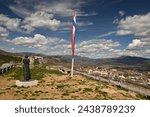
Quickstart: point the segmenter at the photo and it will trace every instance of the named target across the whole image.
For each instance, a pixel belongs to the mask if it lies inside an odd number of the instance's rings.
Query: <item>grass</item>
[[[80,84],[85,84],[87,82],[83,80],[82,80],[77,82]]]
[[[95,89],[96,92],[98,92],[100,88],[99,86],[96,86]]]
[[[26,99],[29,100],[36,100],[36,98],[28,98],[30,99]]]
[[[78,92],[82,90],[83,89],[80,88],[76,89],[70,92],[73,93]]]
[[[69,94],[70,93],[66,92],[61,95],[65,96],[69,96]]]
[[[17,96],[19,94],[14,94],[14,96]]]
[[[147,99],[148,100],[150,100],[150,96],[144,96],[143,98]],[[145,98],[145,97],[146,97],[147,98]]]
[[[0,92],[0,95],[6,93],[4,92]]]
[[[52,98],[42,98],[39,100],[52,100]]]
[[[150,100],[150,96],[146,96],[138,94],[136,94],[136,97],[143,99],[145,99]]]
[[[128,92],[125,92],[128,94],[123,95],[121,90],[123,90],[124,89],[118,86],[116,89],[116,86],[111,85],[111,86],[107,83],[99,82],[94,80],[83,78],[82,77],[78,79],[78,77],[73,79],[69,79],[68,81],[67,75],[62,76],[50,75],[48,74],[55,74],[60,75],[59,72],[60,71],[54,70],[46,70],[46,66],[31,66],[31,76],[35,78],[41,79],[39,84],[41,84],[39,86],[35,87],[17,87],[16,85],[12,84],[12,85],[8,87],[8,89],[4,88],[4,91],[5,89],[7,93],[0,91],[0,95],[3,96],[8,94],[12,92],[13,100],[14,98],[25,99],[33,99],[31,100],[38,99],[83,99],[115,99],[116,97],[119,99],[121,99],[116,96],[118,93],[120,97],[127,97],[127,99],[130,99]],[[23,78],[23,71],[21,67],[16,67],[16,68],[8,73],[8,75],[12,76],[15,78]],[[101,90],[104,89],[108,89],[106,88],[110,89],[113,88],[113,90],[118,90],[116,93],[116,95],[112,94],[108,91],[110,90]],[[43,78],[46,73],[46,80]],[[47,78],[49,78],[48,75],[50,76],[50,79]],[[12,89],[10,91],[9,87],[10,88]],[[140,99],[143,97],[139,97]],[[66,80],[65,78],[66,76]]]
[[[43,91],[40,90],[38,91],[33,92],[38,94],[39,93],[45,93]]]
[[[36,94],[32,93],[32,96],[36,96]]]
[[[41,80],[44,76],[46,74],[51,74],[62,75],[64,74],[57,70],[48,70],[44,67],[46,66],[35,66],[30,69],[31,75],[31,79],[36,80]],[[22,80],[23,78],[23,69],[20,67],[16,67],[15,69],[10,71],[4,74],[12,77],[14,77],[14,79],[18,80]]]
[[[128,91],[128,90],[118,85],[116,85],[117,89],[119,90],[123,90]]]
[[[12,88],[8,87],[4,90],[10,90]]]
[[[83,91],[83,93],[88,92],[92,92],[94,90],[91,88],[84,88]]]
[[[51,84],[46,84],[46,86],[51,86]]]
[[[99,94],[103,95],[103,96],[108,98],[108,93],[104,91],[99,91]]]
[[[13,85],[10,87],[15,88],[17,87],[17,85]]]
[[[108,93],[104,91],[101,91],[99,86],[96,86],[95,88],[95,92],[97,92],[99,94],[105,96],[103,97],[108,97]]]
[[[20,80],[21,80],[23,76],[23,73],[22,68],[18,67],[14,69],[10,71],[9,71],[3,75],[7,75],[13,77],[15,78],[13,79]]]
[[[17,90],[16,93],[21,93],[21,91]]]
[[[57,70],[48,70],[49,75],[50,74],[63,75],[65,75],[63,73]]]
[[[63,84],[59,84],[55,87],[57,87],[57,89],[61,89],[65,87],[67,85]]]

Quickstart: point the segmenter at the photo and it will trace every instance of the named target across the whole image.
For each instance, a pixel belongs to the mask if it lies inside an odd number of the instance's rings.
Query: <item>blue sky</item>
[[[77,13],[77,24],[76,45],[75,54],[81,56],[93,58],[105,58],[116,57],[124,55],[137,56],[150,58],[150,6],[149,8],[150,0],[75,0],[21,0],[0,0],[0,49],[12,52],[29,52],[42,53],[48,55],[71,55],[71,29],[73,13],[75,10]]]

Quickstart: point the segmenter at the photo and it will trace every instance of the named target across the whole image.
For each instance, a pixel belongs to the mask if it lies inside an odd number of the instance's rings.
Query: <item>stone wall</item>
[[[2,66],[0,66],[0,74],[2,74],[14,68],[15,66],[15,64],[11,62],[9,63],[2,64]]]

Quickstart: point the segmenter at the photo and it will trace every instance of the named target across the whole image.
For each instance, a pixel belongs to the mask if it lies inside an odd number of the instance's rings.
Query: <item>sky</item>
[[[72,20],[74,11],[76,11],[77,17],[77,29],[75,41],[75,55],[92,58],[110,58],[122,56],[136,56],[150,58],[150,0],[0,0],[0,49],[11,52],[28,52],[41,53],[47,55],[71,55],[71,32]]]

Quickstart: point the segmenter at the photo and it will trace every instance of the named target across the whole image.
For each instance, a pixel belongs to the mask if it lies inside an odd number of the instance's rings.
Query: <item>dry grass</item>
[[[77,100],[81,99],[90,100],[99,100],[110,99],[117,100],[115,99],[122,100],[126,100],[141,99],[145,99],[145,98],[136,93],[122,89],[120,89],[116,86],[114,86],[110,84],[96,81],[88,79],[84,77],[79,75],[75,75],[74,78],[70,79],[68,75],[61,75],[47,74],[40,81],[39,79],[39,83],[37,86],[29,87],[18,87],[15,85],[15,81],[13,78],[9,77],[0,76],[0,99],[4,99],[6,100],[10,99],[12,100],[16,99],[23,100],[31,100],[40,99],[45,100],[62,99],[64,100],[69,99],[73,99]]]

